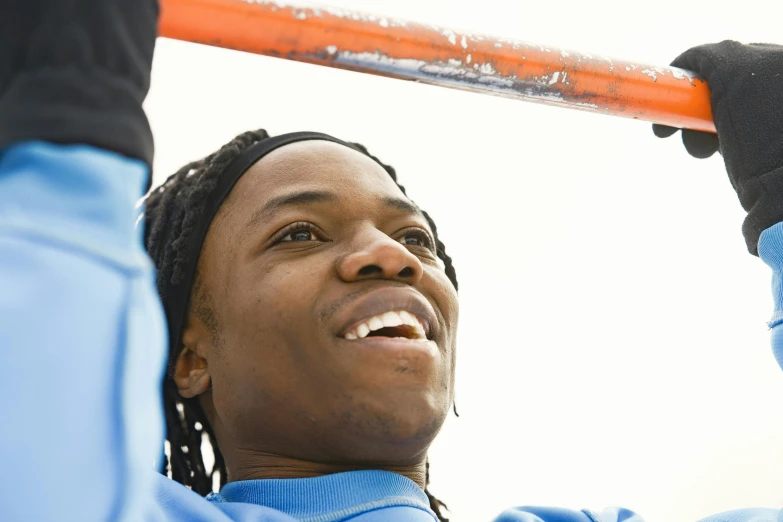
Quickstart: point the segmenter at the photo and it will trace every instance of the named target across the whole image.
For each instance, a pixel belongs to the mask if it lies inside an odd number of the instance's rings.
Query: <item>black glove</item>
[[[757,245],[761,231],[783,220],[783,46],[764,44],[744,45],[730,40],[719,43],[700,46],[688,50],[672,62],[673,66],[694,71],[706,80],[712,92],[711,103],[717,135],[687,130],[683,131],[683,141],[689,153],[698,158],[710,157],[717,149],[721,152],[732,184],[743,207],[749,213],[742,226],[748,250],[757,256]],[[652,129],[660,137],[670,136],[676,129],[655,124]]]
[[[0,149],[19,141],[42,140],[67,144],[89,144],[143,160],[151,165],[153,154],[152,132],[141,105],[149,89],[151,64],[157,31],[158,8],[157,0],[0,0]]]

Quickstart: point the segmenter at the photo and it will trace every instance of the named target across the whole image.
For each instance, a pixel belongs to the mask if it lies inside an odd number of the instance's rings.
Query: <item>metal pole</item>
[[[161,36],[270,56],[494,95],[637,119],[715,133],[710,104],[710,93],[706,83],[690,72],[670,67],[653,66],[499,38],[484,36],[333,8],[308,6],[295,2],[252,0],[161,0]]]

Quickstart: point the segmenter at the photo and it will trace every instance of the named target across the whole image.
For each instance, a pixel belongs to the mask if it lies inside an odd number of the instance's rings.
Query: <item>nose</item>
[[[412,285],[417,283],[423,275],[423,268],[420,260],[399,242],[373,227],[369,227],[360,232],[354,243],[355,247],[338,261],[337,271],[341,279],[348,282],[372,279],[387,279],[400,281]]]

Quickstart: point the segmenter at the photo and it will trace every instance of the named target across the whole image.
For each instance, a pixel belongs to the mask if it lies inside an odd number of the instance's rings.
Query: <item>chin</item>
[[[439,432],[450,410],[451,401],[444,397],[434,397],[428,394],[413,394],[401,392],[391,397],[386,393],[384,397],[372,397],[365,395],[358,405],[355,400],[353,407],[342,414],[342,433],[350,446],[350,451],[357,460],[387,464],[403,464],[417,461],[421,459]]]

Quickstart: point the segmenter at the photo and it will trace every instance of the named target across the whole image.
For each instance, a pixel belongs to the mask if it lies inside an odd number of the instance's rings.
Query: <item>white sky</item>
[[[451,506],[455,522],[487,520],[507,507],[526,504],[598,509],[615,504],[634,509],[650,521],[681,522],[740,507],[783,507],[783,375],[771,355],[766,321],[771,314],[768,268],[746,252],[740,228],[744,214],[729,184],[719,156],[703,162],[688,157],[678,139],[657,140],[645,123],[460,92],[160,39],[147,106],[157,143],[156,184],[189,160],[202,157],[244,130],[263,127],[275,134],[300,130],[317,130],[362,143],[396,169],[413,199],[433,215],[459,273],[461,306],[457,394],[460,419],[450,418],[431,452],[433,491]],[[783,43],[779,1],[745,0],[742,4],[688,0],[523,2],[507,0],[332,0],[329,4],[487,34],[663,65],[692,45],[725,39]]]

